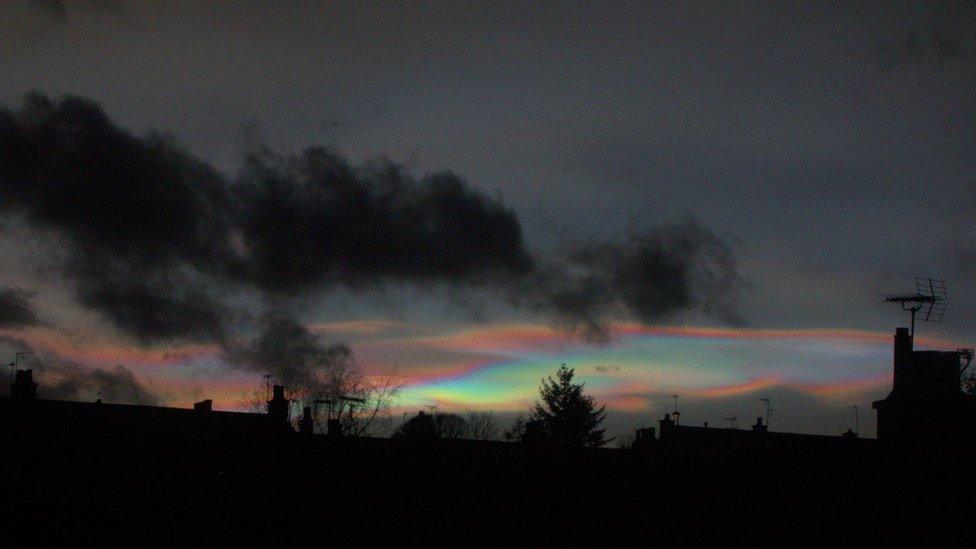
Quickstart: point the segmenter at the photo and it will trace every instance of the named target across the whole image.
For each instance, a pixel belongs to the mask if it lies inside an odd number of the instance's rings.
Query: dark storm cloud
[[[30,3],[37,13],[58,23],[63,23],[68,20],[70,12],[75,10],[84,11],[98,15],[109,15],[120,21],[128,21],[128,15],[124,7],[117,2],[106,0],[79,0],[71,2],[63,0],[31,0]]]
[[[103,313],[120,328],[146,341],[161,338],[209,339],[221,336],[220,309],[206,292],[194,288],[193,276],[185,267],[213,270],[229,262],[230,253],[225,242],[227,221],[221,217],[228,208],[225,185],[217,172],[176,148],[160,135],[139,139],[114,126],[98,106],[81,98],[69,97],[57,103],[37,94],[28,97],[21,111],[0,110],[0,185],[3,195],[0,211],[21,214],[38,229],[53,231],[71,242],[65,272],[72,280],[80,302]]]
[[[56,367],[44,370],[45,382],[40,385],[38,392],[43,398],[63,400],[87,400],[95,397],[109,403],[156,405],[159,401],[136,380],[130,370],[118,364],[113,370],[85,369],[73,363],[65,362]]]
[[[551,265],[547,270],[537,272],[526,289],[526,295],[539,310],[554,314],[558,323],[591,339],[599,340],[606,337],[605,323],[613,318],[628,317],[645,324],[658,323],[681,311],[694,309],[732,323],[739,323],[736,307],[743,282],[737,271],[734,255],[725,243],[705,228],[694,222],[661,226],[649,232],[629,237],[624,243],[587,246],[574,252],[563,262]]]
[[[954,35],[950,29],[935,26],[931,26],[923,29],[917,28],[907,31],[900,39],[883,43],[879,49],[879,58],[883,68],[890,69],[915,60],[933,59],[941,62],[965,58],[969,55],[965,52],[965,46],[959,38]]]
[[[139,139],[114,125],[96,104],[72,96],[58,102],[32,94],[20,111],[0,110],[0,185],[4,198],[0,210],[21,214],[36,227],[55,231],[73,243],[65,268],[81,303],[103,313],[120,328],[144,341],[173,338],[220,339],[229,310],[222,304],[218,288],[239,285],[271,293],[294,294],[341,284],[355,288],[393,282],[481,284],[530,271],[532,262],[523,246],[519,221],[501,202],[481,194],[451,173],[436,173],[417,181],[395,164],[382,161],[355,167],[333,151],[317,148],[284,159],[264,151],[250,156],[240,178],[232,183],[158,134]]]
[[[0,109],[0,211],[20,215],[39,230],[56,233],[70,244],[64,268],[80,303],[102,313],[123,331],[146,343],[161,339],[223,340],[228,321],[237,317],[226,296],[241,290],[272,299],[301,297],[340,286],[362,291],[390,284],[496,288],[498,295],[552,316],[571,330],[599,339],[606,321],[623,314],[645,323],[658,322],[681,310],[693,308],[731,320],[738,277],[731,252],[718,238],[696,223],[663,226],[620,244],[598,244],[574,250],[567,256],[540,262],[526,250],[518,217],[498,199],[489,197],[448,171],[415,178],[394,162],[381,160],[355,165],[331,149],[312,147],[296,155],[280,156],[263,149],[249,154],[240,175],[230,180],[158,134],[140,138],[114,125],[96,104],[74,96],[56,101],[35,93],[19,111]]]
[[[31,4],[37,11],[46,16],[59,20],[65,19],[67,14],[67,9],[63,0],[31,0]]]
[[[66,266],[66,274],[73,279],[79,302],[87,307],[101,312],[117,326],[143,342],[177,338],[195,341],[223,340],[225,336],[225,323],[238,314],[220,300],[204,284],[191,281],[189,276],[182,275],[179,270],[163,266],[157,267],[148,272],[137,267],[107,258],[98,259],[92,255],[81,258],[76,258]]]
[[[300,324],[286,317],[278,316],[264,318],[261,333],[249,343],[229,345],[225,353],[228,362],[240,368],[271,374],[276,381],[289,387],[311,387],[316,381],[316,369],[326,365],[336,358],[351,358],[351,350],[343,344],[327,346],[317,337]]]
[[[135,378],[131,371],[122,365],[117,365],[113,370],[92,369],[83,367],[74,362],[62,358],[33,348],[23,340],[6,336],[0,336],[0,347],[10,354],[23,353],[17,365],[20,369],[32,369],[38,386],[38,394],[41,398],[67,400],[93,400],[98,397],[109,403],[140,404],[151,405],[158,403],[158,399],[142,384]]]
[[[32,294],[23,290],[9,287],[0,287],[0,328],[13,327],[20,327],[34,325],[38,323],[38,318],[30,302]]]
[[[511,210],[479,192],[451,173],[437,173],[416,181],[396,164],[381,162],[355,167],[328,149],[313,148],[298,156],[287,159],[252,157],[238,187],[241,208],[240,225],[247,280],[264,289],[287,292],[310,287],[340,283],[354,288],[390,280],[409,282],[445,281],[478,284],[528,273],[533,265],[523,245],[520,223]]]

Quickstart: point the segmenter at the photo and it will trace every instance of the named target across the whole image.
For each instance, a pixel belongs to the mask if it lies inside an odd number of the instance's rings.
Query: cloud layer
[[[159,400],[148,388],[137,380],[129,369],[119,364],[112,369],[87,368],[64,358],[33,347],[24,340],[7,336],[0,336],[0,345],[5,351],[4,356],[19,354],[18,369],[32,369],[38,386],[38,396],[45,399],[66,400],[92,400],[99,398],[106,402],[113,403],[153,405],[158,404]]]
[[[8,287],[0,287],[0,328],[19,327],[31,326],[37,324],[39,321],[31,303],[30,304],[31,293],[16,288]]]
[[[261,148],[247,156],[240,172],[231,179],[157,133],[140,138],[115,125],[96,103],[72,95],[59,100],[33,93],[19,110],[0,109],[0,212],[20,216],[37,231],[55,234],[66,246],[63,272],[81,304],[101,313],[117,327],[145,344],[163,340],[226,341],[228,327],[263,313],[234,307],[231,295],[254,295],[263,303],[281,303],[342,287],[358,292],[400,283],[423,287],[491,288],[500,301],[530,308],[587,337],[601,338],[605,321],[622,316],[653,324],[681,310],[693,308],[728,319],[735,318],[735,291],[740,283],[732,253],[720,239],[695,222],[662,226],[619,243],[598,243],[555,257],[538,258],[525,247],[519,218],[498,199],[487,196],[450,171],[415,177],[395,162],[375,160],[356,165],[332,149],[316,147],[286,157]]]

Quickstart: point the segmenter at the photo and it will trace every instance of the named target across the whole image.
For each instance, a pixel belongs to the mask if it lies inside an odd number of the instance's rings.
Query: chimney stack
[[[894,358],[893,356],[894,367],[893,390],[900,392],[906,389],[911,385],[913,354],[913,341],[908,329],[904,327],[898,327],[894,339]]]
[[[11,396],[15,401],[24,402],[29,402],[36,399],[36,393],[37,383],[33,381],[33,376],[32,369],[17,370],[15,376],[15,380],[11,387]]]
[[[303,416],[299,422],[299,430],[300,434],[305,435],[309,435],[313,434],[313,427],[312,408],[308,406],[303,408]]]
[[[276,423],[282,423],[287,424],[289,419],[289,402],[284,395],[284,386],[278,385],[273,386],[273,398],[267,402],[267,407],[268,413]]]

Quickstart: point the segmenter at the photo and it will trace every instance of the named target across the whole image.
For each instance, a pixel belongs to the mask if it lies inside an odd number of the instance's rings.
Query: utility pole
[[[770,420],[771,404],[771,400],[768,398],[763,398],[759,400],[765,403],[765,422],[767,429],[769,428]]]
[[[855,415],[855,433],[859,435],[859,408],[857,404],[850,406],[854,409]]]

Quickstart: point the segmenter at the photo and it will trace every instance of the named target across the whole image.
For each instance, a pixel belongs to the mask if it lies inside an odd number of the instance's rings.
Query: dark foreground
[[[704,541],[740,544],[747,541],[869,543],[885,540],[954,539],[957,543],[973,537],[974,478],[970,448],[900,451],[872,444],[834,445],[823,450],[755,445],[703,448],[659,445],[644,452],[617,450],[577,450],[499,442],[447,441],[420,443],[383,439],[334,439],[277,431],[245,432],[221,425],[216,419],[189,429],[177,422],[134,422],[91,428],[92,418],[79,417],[76,425],[49,425],[48,418],[30,419],[6,405],[0,425],[4,428],[2,522],[4,539],[39,542],[46,539],[107,543],[189,545],[275,542],[282,545],[386,544],[422,541],[427,545],[584,546],[676,542],[679,546]]]

